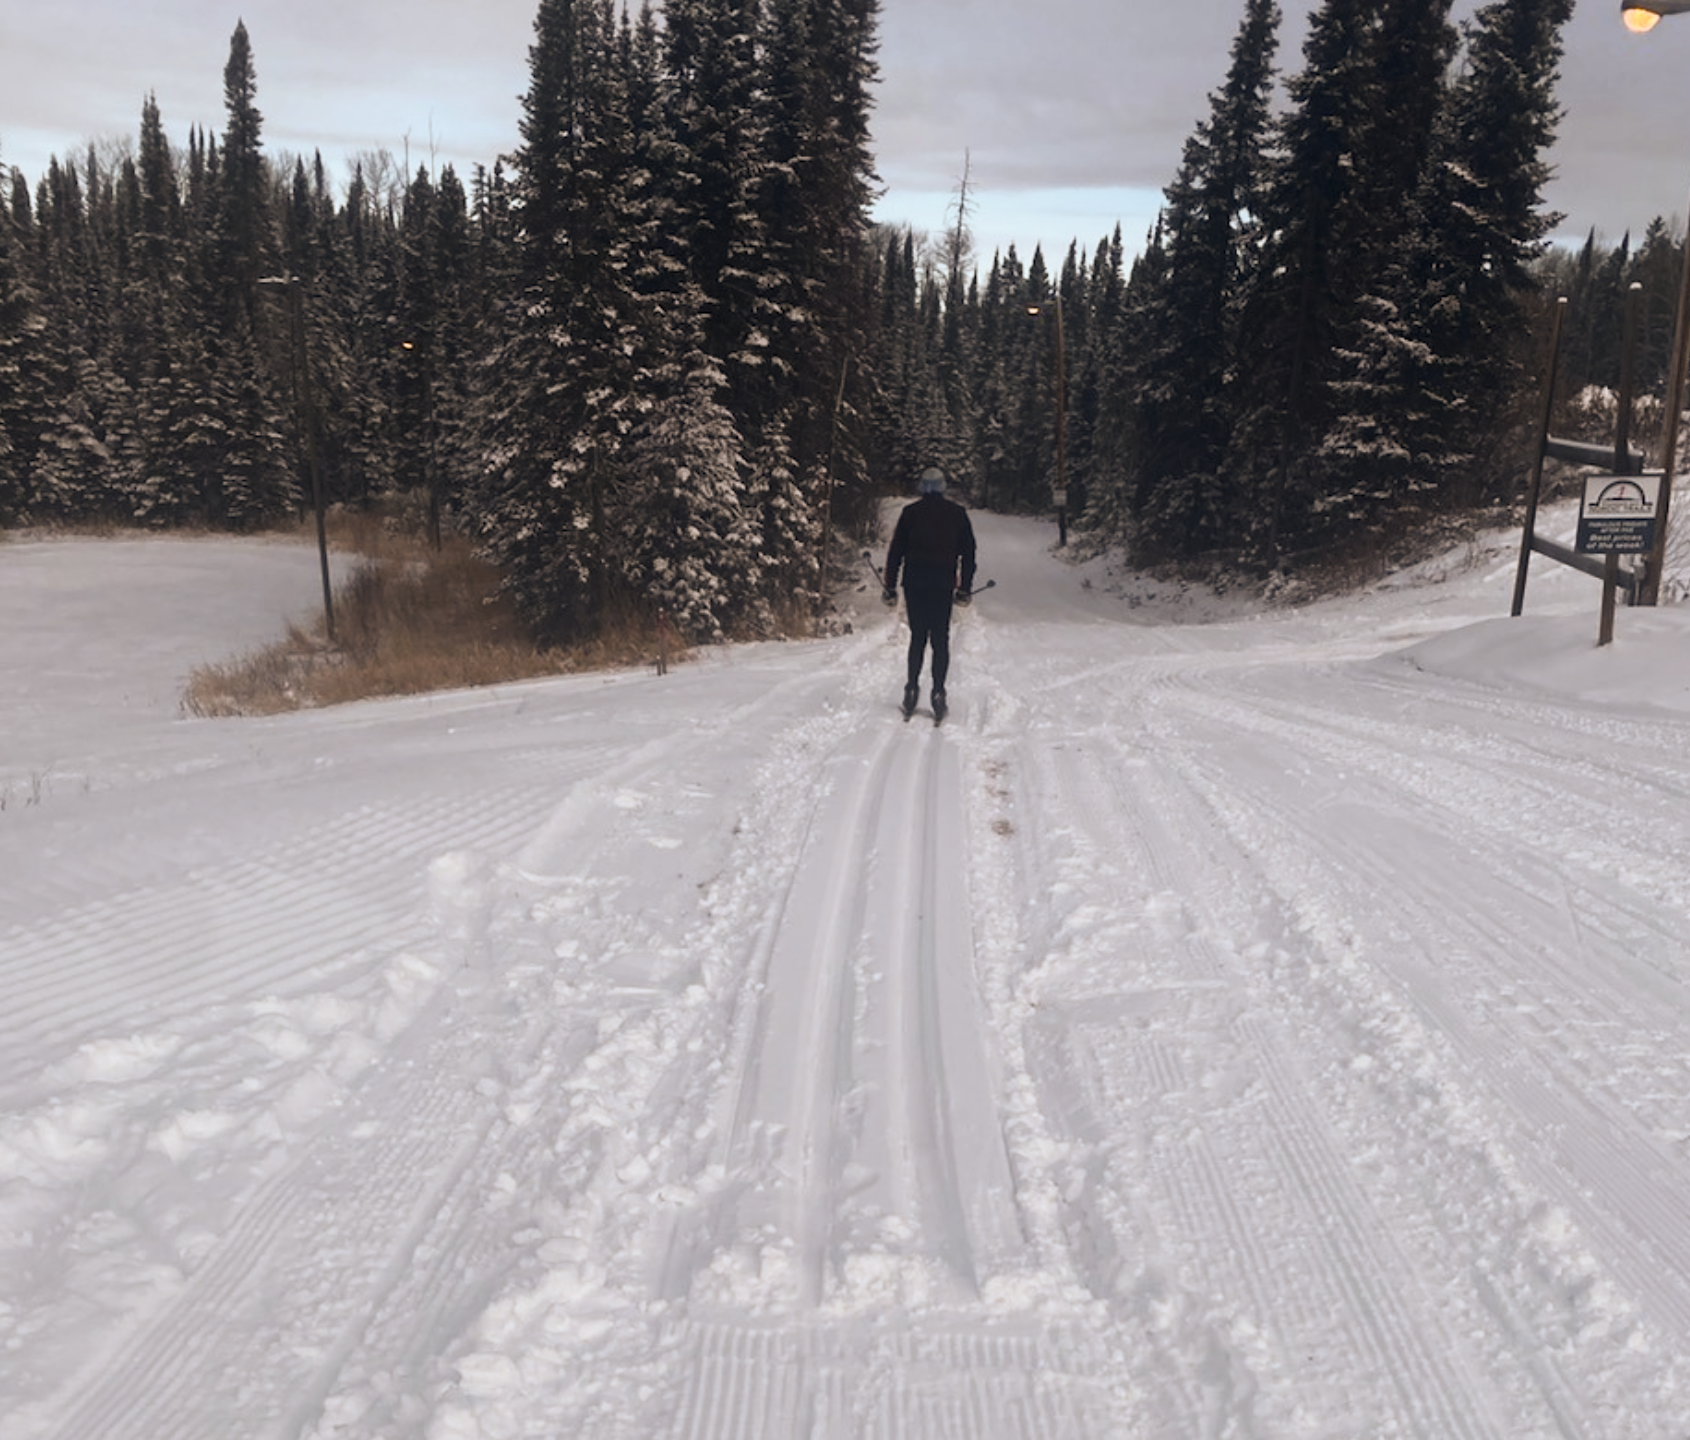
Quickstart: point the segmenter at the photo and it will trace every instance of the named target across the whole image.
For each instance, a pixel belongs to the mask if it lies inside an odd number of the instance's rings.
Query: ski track
[[[1143,1173],[1170,1183],[1161,1235],[1203,1237],[1203,1250],[1178,1258],[1209,1274],[1194,1296],[1244,1294],[1251,1323],[1283,1332],[1287,1351],[1343,1356],[1343,1406],[1327,1419],[1365,1423],[1363,1405],[1381,1405],[1371,1423],[1426,1435],[1488,1435],[1497,1433],[1473,1418],[1480,1407],[1448,1356],[1428,1347],[1437,1319],[1416,1304],[1410,1268],[1391,1249],[1349,1176],[1348,1158],[1337,1148],[1278,1034],[1228,1001],[1244,982],[1204,935],[1207,917],[1162,910],[1143,988],[1123,1000],[1151,1017],[1172,1013],[1183,1031],[1204,1036],[1203,1073],[1189,1074],[1192,1045],[1172,1048],[1152,1037],[1135,1046],[1127,1085],[1106,1075],[1113,1109],[1133,1105],[1139,1096],[1176,1096],[1215,1087],[1250,1097],[1248,1105],[1224,1105],[1202,1114],[1198,1131],[1177,1137],[1152,1136]],[[1117,857],[1110,863],[1142,874],[1150,907],[1162,896],[1224,890],[1228,879],[1197,875],[1190,847],[1180,847],[1150,817],[1170,813],[1139,784],[1127,793],[1098,785],[1101,776],[1117,782],[1108,756],[1077,749],[1058,752],[1056,783],[1070,796],[1097,852]],[[1217,1329],[1194,1359],[1211,1372],[1225,1355],[1220,1386],[1202,1368],[1190,1376],[1188,1404],[1216,1428],[1244,1424],[1267,1405],[1251,1372],[1250,1348]],[[1325,1316],[1348,1316],[1346,1329],[1335,1334]],[[1303,1384],[1300,1403],[1309,1408],[1312,1387]]]
[[[1604,1257],[1656,1319],[1678,1334],[1690,1323],[1690,1276],[1662,1264],[1648,1237],[1682,1230],[1690,1217],[1683,1159],[1662,1143],[1665,1115],[1653,1125],[1632,1110],[1642,1101],[1685,1095],[1690,1037],[1682,1023],[1662,1023],[1683,1013],[1682,990],[1666,980],[1676,935],[1658,914],[1650,927],[1641,906],[1623,896],[1612,903],[1625,924],[1613,926],[1586,902],[1523,894],[1512,924],[1488,923],[1484,912],[1449,906],[1467,865],[1494,876],[1520,865],[1515,855],[1494,845],[1473,844],[1471,823],[1463,825],[1468,854],[1452,830],[1444,839],[1454,856],[1444,870],[1398,878],[1367,827],[1328,815],[1320,837],[1308,833],[1309,853],[1334,855],[1334,840],[1342,840],[1343,873],[1328,876],[1322,888],[1378,893],[1391,882],[1399,930],[1415,937],[1384,952],[1391,973],[1428,1020],[1512,1111],[1531,1146],[1516,1158],[1534,1171],[1538,1185],[1576,1213],[1581,1229],[1601,1238]],[[1517,1010],[1525,993],[1532,994],[1534,1043],[1497,1064],[1490,1038],[1506,1023],[1497,1000]],[[1674,1070],[1644,1078],[1611,1066],[1625,1058],[1628,1040],[1658,1032],[1647,1054],[1678,1057]],[[1434,968],[1439,956],[1462,957],[1474,970],[1453,985],[1447,970]],[[1619,888],[1599,873],[1587,882],[1594,897]],[[1635,824],[1635,809],[1611,801],[1617,823]],[[1454,1002],[1463,985],[1475,987],[1466,1013]],[[1640,996],[1672,1003],[1671,1011],[1638,1006]],[[1262,813],[1263,799],[1243,791],[1238,798]],[[1572,1190],[1554,1178],[1567,1172],[1582,1179]],[[1563,1135],[1576,1136],[1582,1153],[1569,1153]],[[1458,775],[1446,793],[1471,790]],[[1238,744],[1235,716],[1230,743]],[[1524,873],[1513,881],[1525,892]]]
[[[1046,963],[1027,978],[1040,1013],[1028,1054],[1053,1127],[1075,1146],[1064,1223],[1121,1321],[1147,1327],[1137,1433],[1504,1435],[1532,1414],[1535,1435],[1673,1434],[1683,1409],[1671,1344],[1648,1336],[1684,1334],[1681,1275],[1652,1265],[1651,1236],[1682,1232],[1685,1216],[1680,970],[1682,822],[1649,823],[1682,783],[1670,760],[1655,791],[1652,757],[1681,751],[1682,724],[1568,718],[1554,707],[1474,705],[1470,715],[1407,716],[1395,698],[1420,698],[1378,670],[1347,668],[1342,683],[1360,692],[1319,711],[1274,701],[1271,665],[1149,654],[1070,672],[1118,723],[1092,730],[1070,691],[1028,727],[1051,734],[1048,749],[1007,738],[1005,768],[1025,772],[1027,797],[1044,796],[1050,833],[1026,841],[1025,869],[1060,877]],[[1599,814],[1579,835],[1613,829],[1612,849],[1571,855],[1534,803],[1578,804]],[[1537,914],[1496,918],[1465,898],[1465,873],[1508,876]],[[1451,853],[1447,867],[1407,876],[1391,860],[1406,826],[1431,826]],[[1492,963],[1477,1022],[1461,1017],[1465,974],[1450,977],[1450,956]],[[1497,1192],[1497,1216],[1460,1213],[1469,1185],[1435,1183],[1471,1167]],[[1536,1070],[1500,1041],[1524,1010],[1540,1033]],[[1288,826],[1306,871],[1278,874]],[[1639,828],[1655,837],[1654,855],[1638,853]],[[1122,927],[1136,897],[1143,921]],[[1644,996],[1675,1007],[1651,1016]]]
[[[994,1275],[1030,1266],[1000,1122],[974,969],[970,901],[954,858],[966,843],[960,755],[949,734],[872,719],[844,735],[827,759],[797,861],[748,963],[746,1036],[722,1092],[729,1115],[713,1166],[731,1179],[715,1215],[691,1220],[686,1239],[672,1238],[661,1289],[699,1312],[680,1327],[688,1377],[671,1434],[689,1440],[792,1436],[1031,1436],[1107,1432],[1109,1402],[1094,1349],[1076,1329],[1053,1334],[1036,1318],[964,1320]],[[718,1271],[732,1272],[750,1255],[760,1269],[758,1305],[788,1312],[785,1325],[733,1323],[710,1312],[729,1308]],[[945,1333],[864,1319],[890,1307],[894,1315],[938,1309]],[[861,677],[864,692],[882,683],[876,670]]]
[[[0,936],[9,1000],[0,1022],[0,1161],[50,1177],[33,1197],[0,1189],[0,1430],[8,1440],[226,1440],[233,1415],[251,1440],[499,1440],[518,1435],[766,1440],[1212,1440],[1681,1440],[1690,1388],[1690,1267],[1677,1237],[1690,1225],[1690,1029],[1681,956],[1690,897],[1690,724],[1438,685],[1356,647],[1091,623],[1071,599],[1060,626],[1015,619],[1006,569],[1003,614],[961,617],[948,723],[899,722],[900,628],[763,653],[705,689],[728,706],[689,711],[689,666],[668,680],[492,699],[519,739],[483,750],[467,716],[373,710],[331,725],[372,731],[371,767],[439,764],[437,780],[397,792],[377,775],[326,784],[305,737],[274,723],[248,731],[263,763],[224,832],[151,848],[131,824],[85,854],[59,851],[58,815],[102,815],[113,794],[60,795],[29,820],[48,839]]]

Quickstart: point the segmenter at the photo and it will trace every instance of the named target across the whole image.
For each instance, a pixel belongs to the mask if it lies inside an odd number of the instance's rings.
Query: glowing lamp
[[[1645,33],[1653,29],[1663,16],[1683,13],[1690,10],[1690,0],[1620,0],[1622,19],[1627,28],[1636,33]]]

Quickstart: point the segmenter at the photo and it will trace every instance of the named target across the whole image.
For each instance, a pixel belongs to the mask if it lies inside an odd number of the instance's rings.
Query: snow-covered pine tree
[[[437,192],[426,167],[420,167],[405,192],[399,227],[398,280],[389,358],[394,378],[392,443],[397,484],[426,497],[430,536],[438,536],[440,521],[440,375],[445,359],[447,329],[440,264],[441,222]]]
[[[1089,262],[1083,266],[1085,284],[1082,307],[1081,348],[1072,362],[1069,385],[1070,403],[1069,466],[1070,472],[1069,523],[1085,530],[1095,530],[1095,514],[1111,481],[1110,462],[1116,425],[1113,415],[1116,375],[1113,346],[1118,337],[1124,283],[1118,227],[1113,237],[1103,236]]]
[[[1093,341],[1082,379],[1081,404],[1090,428],[1085,528],[1109,542],[1118,544],[1128,537],[1130,491],[1127,484],[1137,440],[1136,415],[1123,398],[1131,391],[1130,349],[1125,343],[1128,283],[1120,225],[1100,243],[1094,266],[1094,292],[1091,304]]]
[[[761,0],[666,0],[663,25],[666,105],[662,118],[670,149],[667,239],[698,285],[704,306],[704,345],[725,375],[729,406],[754,432],[776,402],[769,383],[768,331],[773,311],[767,294],[769,261],[757,200],[767,164],[763,113],[758,104]]]
[[[1167,191],[1161,226],[1165,265],[1159,290],[1146,298],[1147,346],[1132,358],[1138,398],[1138,451],[1133,487],[1138,543],[1146,553],[1177,555],[1217,548],[1236,537],[1238,523],[1237,500],[1223,472],[1232,429],[1230,378],[1239,362],[1236,341],[1237,306],[1254,236],[1247,231],[1258,215],[1280,13],[1276,0],[1248,0],[1222,89],[1210,96],[1210,112],[1186,143],[1180,169]]]
[[[33,228],[27,188],[20,171],[11,171],[9,206],[0,216],[0,525],[14,524],[29,517],[28,476],[32,468],[40,430],[40,349],[46,324],[26,270]]]
[[[297,505],[307,478],[299,459],[290,464],[281,426],[284,405],[294,414],[294,457],[305,453],[293,387],[299,382],[289,309],[292,297],[280,286],[267,292],[275,299],[261,304],[259,283],[281,268],[269,171],[261,147],[262,118],[256,106],[256,73],[251,44],[244,23],[236,22],[224,75],[226,123],[222,148],[207,193],[205,211],[215,218],[206,253],[206,276],[213,303],[203,321],[220,327],[206,348],[212,374],[210,403],[218,408],[224,449],[220,474],[201,478],[213,501],[207,519],[243,530],[270,522]],[[305,299],[308,325],[315,306],[308,295]]]
[[[919,473],[921,462],[909,438],[912,399],[926,361],[922,351],[922,332],[918,322],[919,287],[913,234],[907,229],[885,230],[874,281],[877,300],[874,327],[874,348],[870,362],[877,381],[867,420],[869,461],[872,471],[889,483]]]
[[[155,96],[150,94],[143,103],[136,182],[136,208],[129,309],[136,333],[134,367],[129,378],[135,389],[137,465],[132,487],[131,518],[153,525],[180,518],[169,501],[161,505],[161,492],[171,488],[174,466],[165,449],[169,376],[184,320],[183,218],[177,173]]]
[[[65,519],[93,518],[104,505],[107,459],[93,402],[102,385],[96,358],[102,330],[103,298],[98,253],[91,231],[91,208],[85,201],[81,177],[75,167],[63,166],[54,157],[37,192],[38,287],[44,316],[49,318],[38,349],[39,425],[27,482],[29,511],[38,518]]]
[[[648,409],[629,436],[627,468],[632,482],[613,497],[611,520],[618,532],[618,569],[631,593],[665,613],[682,635],[694,640],[721,641],[732,628],[760,629],[767,625],[767,605],[755,527],[746,509],[745,455],[742,437],[722,399],[723,377],[699,344],[651,376],[659,402]]]
[[[404,365],[393,322],[399,287],[399,245],[394,210],[381,196],[362,160],[357,163],[345,201],[322,243],[326,275],[317,292],[333,296],[332,314],[339,319],[323,338],[321,385],[324,401],[324,468],[330,495],[363,504],[394,485],[393,408],[394,376]]]
[[[865,507],[869,488],[863,447],[874,379],[863,362],[872,325],[869,212],[874,180],[868,123],[874,81],[878,0],[769,0],[763,79],[767,171],[757,196],[766,246],[761,290],[776,306],[767,349],[774,403],[765,430],[778,425],[782,437],[772,448],[788,458],[771,471],[759,471],[765,555],[771,564],[771,582],[783,595],[813,595],[824,512],[831,496],[834,520]]]
[[[613,6],[600,0],[543,0],[538,13],[517,163],[523,296],[508,343],[496,361],[507,380],[498,393],[479,517],[493,554],[505,564],[512,596],[538,634],[560,640],[586,635],[602,624],[612,599],[641,599],[622,594],[630,577],[618,549],[622,531],[611,524],[641,494],[628,439],[655,403],[668,335],[660,306],[642,286],[641,242],[650,238],[637,198],[643,184],[629,112],[628,43],[619,36]]]
[[[1447,77],[1456,39],[1446,6],[1406,0],[1382,9],[1375,37],[1377,114],[1358,176],[1358,215],[1366,221],[1353,232],[1366,257],[1344,276],[1345,307],[1328,388],[1331,414],[1309,460],[1318,493],[1311,518],[1311,539],[1347,541],[1363,536],[1382,541],[1434,500],[1446,440],[1431,417],[1437,408],[1437,389],[1417,325],[1422,303],[1414,293],[1413,265],[1420,236],[1443,225],[1445,216],[1422,211],[1436,130],[1446,105]]]
[[[1427,173],[1411,278],[1413,311],[1420,319],[1413,336],[1426,354],[1422,387],[1435,403],[1423,419],[1422,445],[1443,460],[1439,477],[1451,503],[1468,504],[1510,495],[1517,468],[1504,457],[1524,453],[1516,430],[1535,346],[1529,310],[1537,289],[1532,269],[1557,218],[1543,209],[1542,192],[1550,174],[1547,158],[1560,112],[1555,96],[1563,29],[1572,14],[1572,0],[1494,0],[1478,10],[1468,26],[1465,63],[1453,86],[1438,130],[1434,163]],[[1608,323],[1618,322],[1617,296]]]
[[[295,477],[305,466],[289,464],[290,455],[302,455],[308,441],[297,431],[301,419],[298,405],[290,407],[291,426],[285,429],[279,402],[274,392],[268,364],[254,335],[239,324],[220,356],[213,399],[221,413],[222,452],[218,469],[213,522],[238,530],[255,530],[277,521],[301,504],[304,492]]]
[[[1403,198],[1417,194],[1451,45],[1447,0],[1327,0],[1310,18],[1302,72],[1288,82],[1291,106],[1278,125],[1278,144],[1263,195],[1263,240],[1241,315],[1240,347],[1252,360],[1242,379],[1227,472],[1242,486],[1249,543],[1259,557],[1276,562],[1283,551],[1342,540],[1354,522],[1356,508],[1348,497],[1356,474],[1338,474],[1334,453],[1321,450],[1338,414],[1356,398],[1333,387],[1355,373],[1364,312],[1379,320],[1378,298],[1402,237]]]
[[[151,401],[149,421],[157,448],[143,477],[135,505],[138,520],[169,526],[193,520],[208,522],[221,515],[221,481],[231,441],[228,416],[231,406],[216,392],[222,375],[212,367],[203,330],[185,329],[172,346],[167,370],[162,374]]]
[[[271,226],[269,177],[261,146],[262,116],[256,105],[257,83],[252,47],[244,22],[236,21],[224,74],[226,125],[223,136],[217,209],[218,270],[224,306],[231,322],[237,313],[255,324],[259,279],[270,274],[276,251]]]

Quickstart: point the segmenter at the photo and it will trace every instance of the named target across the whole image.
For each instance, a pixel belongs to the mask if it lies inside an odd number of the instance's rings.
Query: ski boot
[[[917,706],[919,695],[919,687],[914,682],[906,685],[903,695],[901,706],[901,710],[903,717],[906,721],[912,716]]]
[[[935,688],[932,692],[932,706],[935,724],[939,724],[945,719],[948,708],[945,690],[941,688]]]

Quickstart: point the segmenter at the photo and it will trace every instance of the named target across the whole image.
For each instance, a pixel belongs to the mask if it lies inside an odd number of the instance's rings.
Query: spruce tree
[[[1513,477],[1503,455],[1520,451],[1509,412],[1521,395],[1534,348],[1530,316],[1537,286],[1531,269],[1558,217],[1543,210],[1542,192],[1551,172],[1546,159],[1560,111],[1555,94],[1563,28],[1572,14],[1572,0],[1496,0],[1480,9],[1469,25],[1466,62],[1453,88],[1438,133],[1434,163],[1428,172],[1412,297],[1420,322],[1412,338],[1431,358],[1421,382],[1435,403],[1424,419],[1425,448],[1444,453],[1443,484],[1456,504],[1503,498]]]
[[[732,407],[754,425],[772,409],[768,370],[768,264],[757,198],[762,182],[765,147],[758,97],[759,0],[669,0],[664,9],[667,112],[657,119],[671,148],[667,237],[699,288],[706,307],[704,343],[727,377]]]
[[[627,439],[656,402],[653,383],[667,339],[660,308],[641,286],[640,244],[650,236],[633,201],[641,185],[628,109],[627,46],[619,40],[612,6],[595,0],[543,0],[538,13],[518,162],[524,302],[499,365],[513,380],[502,389],[494,416],[495,448],[484,488],[482,520],[493,553],[506,564],[513,596],[538,633],[561,640],[591,633],[630,585],[612,520],[639,499],[641,478],[632,462]]]
[[[1245,232],[1260,210],[1262,176],[1280,11],[1274,0],[1248,0],[1223,88],[1210,100],[1210,114],[1187,142],[1179,172],[1168,190],[1162,230],[1164,266],[1160,291],[1147,299],[1148,346],[1137,355],[1139,445],[1134,490],[1140,544],[1150,553],[1174,554],[1212,549],[1233,538],[1239,517],[1223,471],[1232,431],[1230,376],[1241,362],[1236,339],[1237,310],[1252,236]]]
[[[764,549],[780,568],[779,585],[788,592],[814,594],[825,499],[832,494],[836,510],[858,506],[868,490],[861,429],[871,403],[872,379],[862,361],[871,331],[869,212],[874,182],[868,123],[875,78],[877,0],[771,0],[765,70],[767,176],[759,196],[769,261],[764,290],[778,311],[769,335],[769,366],[779,385],[779,411],[766,428],[777,437],[770,462],[753,467],[760,478]]]
[[[1402,235],[1404,201],[1419,192],[1441,78],[1451,48],[1447,0],[1327,0],[1311,18],[1302,72],[1287,83],[1292,105],[1279,125],[1278,147],[1263,197],[1264,239],[1241,316],[1241,351],[1251,357],[1232,436],[1229,470],[1243,482],[1248,542],[1260,558],[1276,563],[1284,550],[1341,541],[1366,522],[1377,483],[1355,444],[1343,443],[1346,418],[1382,398],[1357,394],[1374,373],[1357,366],[1372,325],[1389,324],[1390,277]]]
[[[220,269],[226,306],[232,321],[237,314],[254,324],[259,279],[266,275],[275,250],[269,232],[269,184],[261,146],[262,117],[256,105],[256,73],[250,39],[243,21],[236,24],[224,73],[224,94],[227,122],[223,137],[217,217]]]
[[[32,229],[27,190],[21,172],[13,170],[9,209],[0,214],[0,525],[16,523],[29,515],[30,490],[28,481],[39,439],[41,348],[46,323],[26,269]]]

